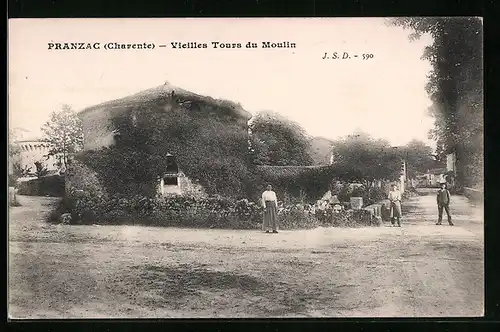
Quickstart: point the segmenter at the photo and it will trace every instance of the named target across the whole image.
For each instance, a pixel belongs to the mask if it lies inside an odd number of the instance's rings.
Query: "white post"
[[[164,193],[164,181],[162,176],[160,179],[159,188],[160,193],[163,197]]]

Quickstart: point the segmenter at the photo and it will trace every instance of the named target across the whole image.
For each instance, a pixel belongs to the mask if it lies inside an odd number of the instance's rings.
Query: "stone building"
[[[14,143],[18,148],[19,152],[9,159],[9,173],[12,173],[14,164],[17,162],[22,169],[29,170],[29,174],[34,175],[36,170],[35,162],[40,162],[51,172],[58,172],[60,169],[58,157],[49,155],[49,151],[50,147],[49,144],[41,140],[34,139],[30,140],[21,140]]]
[[[192,110],[206,112],[211,115],[222,117],[230,117],[246,134],[248,130],[248,124],[251,114],[243,109],[241,105],[230,101],[216,99],[196,94],[165,83],[164,85],[143,91],[127,97],[102,103],[85,109],[77,113],[83,124],[84,139],[83,146],[84,151],[89,150],[95,150],[113,145],[120,134],[114,124],[117,117],[129,117],[132,123],[136,123],[141,110],[150,105],[165,112],[180,110],[188,112]],[[202,194],[203,189],[191,181],[182,171],[182,165],[177,165],[176,156],[167,154],[168,165],[163,174],[158,174],[158,192],[163,195],[178,195],[186,193],[195,193]]]

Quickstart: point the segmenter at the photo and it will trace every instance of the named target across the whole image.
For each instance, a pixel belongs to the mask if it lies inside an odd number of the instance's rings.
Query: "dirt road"
[[[433,195],[414,197],[404,205],[405,219],[402,229],[389,227],[348,229],[322,228],[304,231],[284,231],[276,235],[256,231],[173,229],[132,226],[73,226],[47,225],[42,220],[51,203],[51,198],[20,197],[21,206],[10,209],[9,240],[9,312],[11,318],[22,318],[207,317],[412,317],[479,316],[483,314],[484,289],[483,254],[483,219],[479,208],[471,207],[465,198],[453,196],[454,227],[434,225],[436,218],[435,200]]]

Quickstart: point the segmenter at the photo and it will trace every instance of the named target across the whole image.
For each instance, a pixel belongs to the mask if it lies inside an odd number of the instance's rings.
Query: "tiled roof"
[[[320,168],[325,166],[256,166],[257,170],[264,175],[269,175],[277,177],[290,176],[297,175],[310,169]]]

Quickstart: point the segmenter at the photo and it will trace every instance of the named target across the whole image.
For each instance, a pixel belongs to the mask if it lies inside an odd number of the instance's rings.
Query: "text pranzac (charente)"
[[[273,42],[275,41],[247,42],[221,42],[217,41],[205,42],[181,42],[176,41],[172,42],[161,44],[147,42],[137,43],[107,42],[50,42],[46,44],[49,50],[126,50],[150,50],[158,48],[185,49],[254,49],[258,48],[269,49],[297,48],[297,44],[289,41],[283,41]]]

